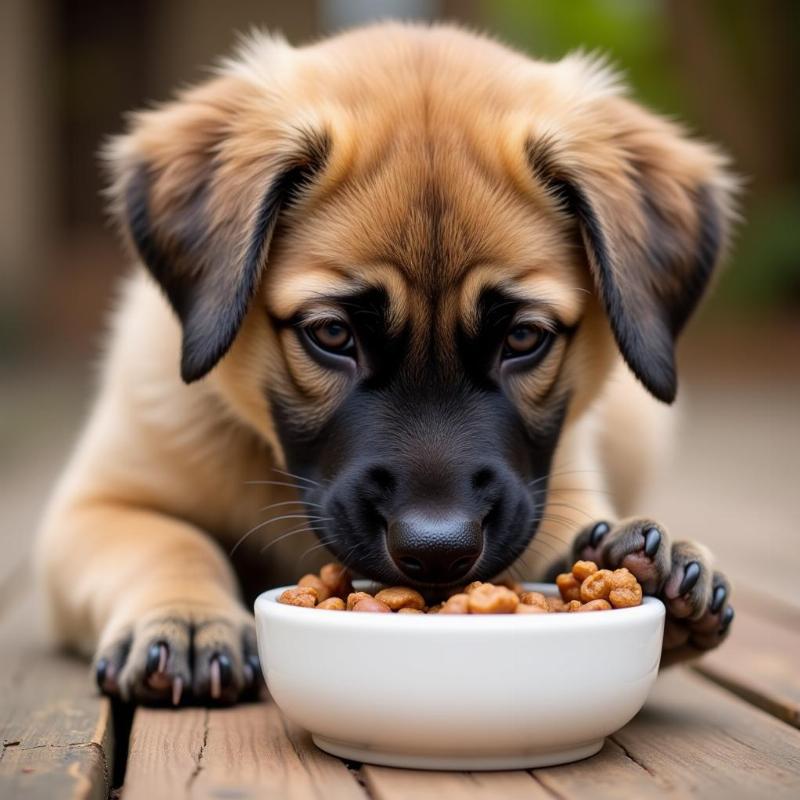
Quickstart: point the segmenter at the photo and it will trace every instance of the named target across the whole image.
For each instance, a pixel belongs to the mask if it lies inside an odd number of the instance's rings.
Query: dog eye
[[[340,355],[347,355],[353,348],[354,342],[352,332],[346,324],[338,320],[330,320],[306,326],[304,330],[309,338],[321,349],[329,353]]]
[[[531,325],[524,325],[520,324],[513,327],[506,336],[502,355],[503,359],[512,359],[526,356],[530,356],[542,351],[544,347],[553,335],[546,329]]]

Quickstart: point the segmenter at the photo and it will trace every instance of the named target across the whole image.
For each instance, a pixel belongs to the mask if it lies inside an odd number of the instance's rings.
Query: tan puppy
[[[308,545],[308,531],[361,574],[430,591],[503,572],[519,558],[531,575],[547,567],[541,556],[557,543],[610,566],[626,564],[669,605],[668,661],[716,646],[732,619],[726,582],[699,545],[672,541],[654,520],[619,520],[658,456],[667,406],[675,396],[674,341],[699,300],[727,238],[732,182],[718,153],[628,100],[615,75],[584,55],[544,64],[452,27],[381,24],[297,49],[268,35],[254,38],[208,82],[153,110],[140,113],[108,149],[113,213],[141,262],[125,284],[113,321],[97,403],[45,517],[37,558],[59,639],[94,656],[101,688],[143,702],[184,695],[232,701],[256,681],[258,667],[250,613],[240,597],[301,574],[296,558],[280,573],[275,548],[258,552],[282,530]]]

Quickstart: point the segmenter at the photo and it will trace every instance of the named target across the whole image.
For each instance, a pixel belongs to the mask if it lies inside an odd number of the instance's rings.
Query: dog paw
[[[241,697],[259,692],[261,677],[253,620],[243,609],[233,608],[226,612],[215,609],[179,608],[167,609],[162,608],[141,617],[131,624],[116,626],[104,635],[94,660],[94,671],[99,688],[105,693],[128,701],[149,704],[179,704],[190,701],[205,704],[231,704]]]
[[[719,645],[727,637],[734,615],[733,607],[728,604],[731,586],[723,574],[713,570],[711,556],[704,547],[688,540],[672,543],[666,529],[651,520],[636,519],[613,524],[599,521],[580,532],[573,543],[573,559],[593,560],[601,567],[612,569],[626,566],[636,577],[646,594],[657,597],[665,604],[667,615],[665,623],[663,666],[691,658]]]

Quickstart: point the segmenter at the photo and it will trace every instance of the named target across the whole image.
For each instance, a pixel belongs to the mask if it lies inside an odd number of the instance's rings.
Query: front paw
[[[719,645],[727,637],[734,614],[733,606],[728,605],[730,586],[724,575],[713,570],[710,555],[704,547],[690,541],[672,542],[664,527],[646,518],[620,522],[614,525],[604,522],[595,523],[579,533],[573,544],[573,559],[593,560],[601,567],[613,569],[625,566],[637,577],[645,593],[659,598],[665,604],[667,612],[664,639],[663,665],[691,658]]]
[[[260,687],[260,669],[252,617],[240,606],[232,604],[226,609],[187,605],[154,609],[129,622],[115,622],[104,632],[94,660],[95,677],[102,692],[125,700],[149,704],[180,703],[187,700],[208,704],[230,704],[246,694],[255,694]]]

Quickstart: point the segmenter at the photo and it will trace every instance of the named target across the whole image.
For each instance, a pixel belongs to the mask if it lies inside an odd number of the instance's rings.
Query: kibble
[[[397,586],[384,589],[378,592],[374,597],[384,603],[393,611],[398,611],[404,608],[413,608],[421,611],[425,606],[425,602],[423,596],[415,590],[407,587]]]
[[[303,607],[315,607],[318,600],[317,590],[312,587],[299,587],[291,588],[284,591],[279,598],[279,602],[285,604]]]
[[[519,596],[505,586],[497,586],[489,583],[485,583],[467,594],[469,613],[480,614],[514,613],[519,603]]]
[[[470,614],[522,614],[577,613],[612,610],[640,605],[642,601],[642,588],[633,574],[625,567],[613,570],[601,569],[592,561],[576,561],[569,572],[561,573],[556,580],[560,596],[547,596],[537,591],[525,591],[522,585],[515,582],[494,583],[474,581],[461,589],[453,591],[445,601],[427,607],[423,596],[411,587],[393,586],[382,589],[374,594],[353,590],[352,577],[348,570],[339,564],[326,564],[318,575],[308,574],[303,576],[296,587],[289,588],[280,595],[278,602],[300,607],[367,613],[427,614],[461,615]]]
[[[334,610],[345,610],[346,606],[345,601],[338,597],[330,597],[320,602],[316,607],[317,609]]]

